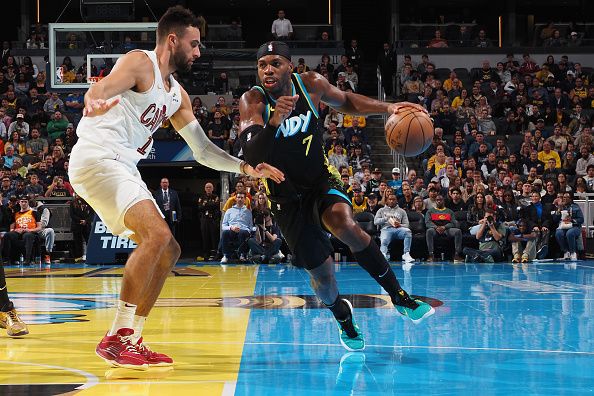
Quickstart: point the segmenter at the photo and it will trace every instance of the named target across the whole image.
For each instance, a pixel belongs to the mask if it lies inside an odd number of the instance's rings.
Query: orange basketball
[[[385,125],[386,139],[388,146],[392,149],[405,156],[415,156],[424,152],[431,145],[434,135],[434,131],[433,124],[428,114],[423,111],[410,107],[390,116]]]

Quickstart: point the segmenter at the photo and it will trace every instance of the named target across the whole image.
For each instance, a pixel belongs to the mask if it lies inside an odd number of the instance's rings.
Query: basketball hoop
[[[95,76],[91,76],[93,77],[88,77],[87,80],[91,85],[99,81],[104,77]]]

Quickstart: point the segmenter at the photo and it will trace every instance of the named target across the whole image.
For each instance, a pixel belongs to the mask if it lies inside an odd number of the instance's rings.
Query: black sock
[[[341,327],[347,334],[351,338],[357,337],[358,334],[353,325],[351,312],[346,302],[338,295],[336,300],[330,305],[323,303],[333,314],[341,326]]]
[[[406,306],[414,309],[418,306],[401,287],[394,273],[389,264],[381,252],[377,244],[372,239],[367,248],[359,252],[353,252],[360,266],[367,271],[390,296],[393,304],[398,305]]]
[[[12,302],[8,299],[7,288],[4,269],[0,262],[0,311],[7,312],[14,308]]]

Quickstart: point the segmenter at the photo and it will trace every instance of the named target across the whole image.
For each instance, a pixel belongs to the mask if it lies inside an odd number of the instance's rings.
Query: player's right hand
[[[282,96],[277,99],[274,110],[274,114],[268,123],[275,127],[280,126],[289,116],[294,109],[297,102],[299,98],[299,95],[292,96]]]
[[[108,100],[98,99],[92,99],[86,100],[85,106],[83,110],[83,115],[89,117],[99,116],[104,114],[120,102],[120,98],[113,98]]]

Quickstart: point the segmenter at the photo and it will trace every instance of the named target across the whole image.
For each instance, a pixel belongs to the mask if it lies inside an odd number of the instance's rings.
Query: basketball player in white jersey
[[[69,173],[70,181],[76,192],[90,204],[113,233],[131,238],[139,245],[129,258],[125,266],[117,312],[112,327],[96,348],[96,353],[111,365],[143,370],[151,366],[172,366],[173,360],[166,355],[150,351],[141,337],[145,320],[159,295],[165,280],[180,255],[180,249],[147,187],[141,178],[136,166],[139,160],[146,157],[152,146],[152,134],[168,117],[174,127],[190,146],[197,161],[217,170],[243,173],[257,177],[267,177],[279,182],[285,179],[281,171],[267,164],[260,164],[255,168],[221,150],[208,139],[193,114],[189,96],[172,76],[173,71],[189,71],[194,60],[199,57],[200,33],[198,28],[200,21],[188,10],[178,5],[169,9],[158,22],[157,43],[154,51],[133,51],[120,58],[109,75],[90,87],[85,96],[85,106],[82,119],[77,129],[79,138],[71,153]]]

